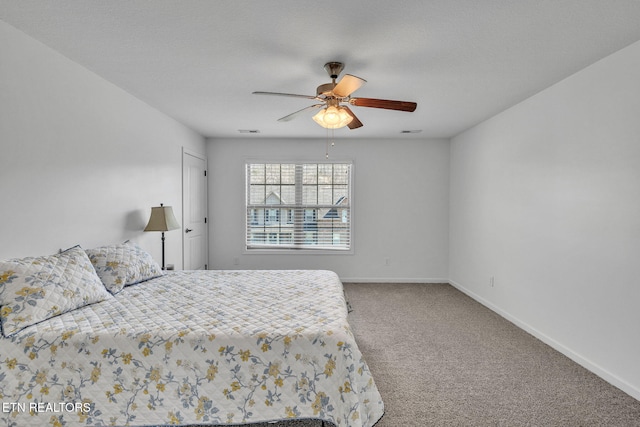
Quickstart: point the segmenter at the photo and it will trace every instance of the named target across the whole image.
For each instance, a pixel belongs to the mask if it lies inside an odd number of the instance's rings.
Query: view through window
[[[349,250],[351,246],[351,176],[352,164],[346,163],[247,163],[246,168],[247,191],[246,208],[246,249],[302,249]]]

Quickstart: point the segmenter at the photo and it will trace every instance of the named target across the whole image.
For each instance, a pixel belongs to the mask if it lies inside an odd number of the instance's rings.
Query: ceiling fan
[[[269,95],[304,98],[322,102],[304,108],[281,118],[277,121],[289,121],[307,110],[321,109],[313,118],[321,126],[330,129],[335,129],[347,126],[352,130],[363,126],[362,122],[357,118],[348,105],[363,107],[368,107],[412,112],[417,108],[417,103],[413,102],[366,98],[351,97],[352,93],[362,86],[367,80],[346,73],[339,82],[335,81],[344,68],[344,64],[340,62],[327,62],[324,67],[332,80],[331,83],[322,84],[316,88],[316,96],[273,92],[256,91],[252,94],[263,95]]]

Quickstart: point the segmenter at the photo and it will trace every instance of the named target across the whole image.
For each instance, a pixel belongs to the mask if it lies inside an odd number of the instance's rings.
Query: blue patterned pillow
[[[104,246],[92,249],[86,251],[98,275],[109,292],[115,294],[121,291],[124,287],[160,276],[163,273],[160,267],[147,252],[131,242],[126,242],[123,244]]]
[[[3,335],[8,337],[29,326],[58,315],[111,297],[102,284],[84,250],[77,246],[55,255],[0,261],[0,319]]]

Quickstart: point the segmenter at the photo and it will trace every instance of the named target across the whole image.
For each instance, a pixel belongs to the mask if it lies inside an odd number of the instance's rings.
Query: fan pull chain
[[[325,155],[326,157],[326,159],[329,159],[330,140],[330,130],[328,127],[326,131],[327,133],[326,151]]]
[[[335,146],[335,131],[336,130],[327,128],[327,134],[326,153],[326,159],[329,159],[329,148]],[[331,136],[329,136],[329,131],[331,132]]]

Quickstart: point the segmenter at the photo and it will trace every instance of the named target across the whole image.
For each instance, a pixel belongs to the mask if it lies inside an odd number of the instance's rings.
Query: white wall
[[[450,278],[454,284],[496,310],[635,397],[640,399],[640,234],[640,65],[640,46],[638,42],[585,69],[514,107],[452,139],[451,145],[450,244]]]
[[[87,248],[130,239],[139,243],[160,261],[160,233],[142,233],[152,207],[162,203],[173,206],[177,217],[181,221],[181,146],[205,153],[205,139],[91,72],[57,53],[0,20],[0,89],[0,259],[54,253],[59,249],[79,244]],[[167,232],[167,262],[182,266],[181,231]]]
[[[341,139],[337,136],[336,146],[330,149],[330,160],[352,160],[354,164],[353,224],[354,228],[353,242],[355,250],[353,255],[267,255],[244,254],[245,223],[244,219],[245,189],[244,166],[246,159],[325,161],[326,140],[316,139],[303,140],[245,139],[211,139],[208,144],[209,176],[210,266],[217,269],[260,269],[317,268],[334,270],[345,281],[445,281],[448,276],[448,179],[449,149],[447,140],[377,140]],[[391,265],[384,265],[388,257]]]

